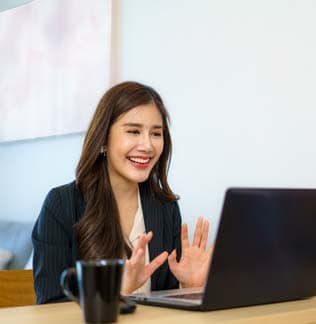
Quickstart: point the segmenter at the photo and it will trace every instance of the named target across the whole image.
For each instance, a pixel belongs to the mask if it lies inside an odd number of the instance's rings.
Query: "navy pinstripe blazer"
[[[83,214],[85,206],[82,196],[76,187],[75,182],[74,182],[52,189],[48,194],[45,200],[38,218],[34,226],[32,234],[32,239],[34,248],[33,267],[35,287],[37,298],[37,303],[42,303],[62,301],[67,301],[60,287],[60,276],[62,271],[67,268],[75,266],[75,262],[79,259],[78,244],[73,229],[73,225],[79,221]],[[176,248],[178,257],[181,252],[181,244],[180,240],[181,232],[181,220],[179,208],[177,202],[165,202],[160,200],[151,193],[148,189],[148,185],[145,183],[139,185],[145,225],[147,232],[151,230],[154,234],[149,246],[150,261],[163,251],[171,252]],[[178,288],[178,282],[171,272],[167,261],[151,276],[151,289],[156,290]]]

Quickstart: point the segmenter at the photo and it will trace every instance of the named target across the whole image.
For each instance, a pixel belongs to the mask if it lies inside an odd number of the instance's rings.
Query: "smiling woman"
[[[143,182],[148,179],[151,171],[161,155],[163,148],[163,138],[162,133],[163,123],[161,114],[154,103],[138,106],[123,114],[113,125],[110,134],[107,149],[107,157],[109,172],[111,176],[111,185],[117,187],[123,187],[127,180],[136,184]]]
[[[106,92],[99,102],[86,135],[76,174],[76,181],[51,190],[46,199],[33,231],[34,259],[34,277],[38,303],[65,299],[59,285],[60,274],[66,268],[72,267],[78,259],[93,260],[126,257],[122,288],[122,293],[128,294],[138,290],[144,291],[176,288],[180,282],[185,287],[200,286],[204,284],[210,253],[205,248],[208,231],[208,222],[200,219],[197,224],[193,247],[188,244],[186,225],[181,228],[181,219],[176,197],[168,185],[167,174],[171,153],[171,140],[168,125],[168,113],[160,96],[154,89],[136,82],[124,82],[113,87]],[[181,258],[181,244],[184,251]],[[201,265],[201,259],[206,261]]]

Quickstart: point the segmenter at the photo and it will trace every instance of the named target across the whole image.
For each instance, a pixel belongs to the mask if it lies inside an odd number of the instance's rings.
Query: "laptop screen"
[[[214,309],[258,304],[289,300],[312,296],[316,294],[316,190],[310,189],[277,189],[231,188],[226,193],[221,218],[216,239],[214,253],[210,267],[209,276],[205,291],[203,303]]]

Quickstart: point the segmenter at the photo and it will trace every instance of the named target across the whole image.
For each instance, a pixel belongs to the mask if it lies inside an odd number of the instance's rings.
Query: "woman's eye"
[[[155,137],[160,137],[163,135],[159,132],[155,132],[151,134]]]
[[[137,130],[128,130],[127,133],[132,134],[139,134],[139,131]]]

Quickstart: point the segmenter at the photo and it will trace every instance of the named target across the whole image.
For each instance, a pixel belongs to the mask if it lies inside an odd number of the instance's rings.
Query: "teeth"
[[[150,160],[149,158],[145,159],[139,158],[135,158],[131,157],[128,159],[134,162],[139,163],[140,163],[144,164],[149,162]]]

